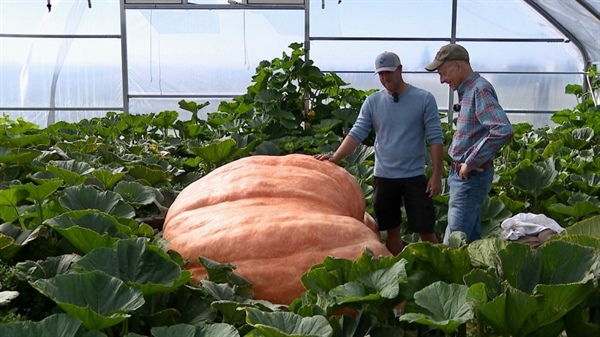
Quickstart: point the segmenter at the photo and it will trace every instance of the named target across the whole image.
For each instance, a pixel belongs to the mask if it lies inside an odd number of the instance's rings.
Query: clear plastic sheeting
[[[554,20],[581,43],[581,44],[591,63],[600,63],[600,0],[594,0],[525,0],[529,3],[538,8],[548,16],[552,20]]]
[[[437,75],[423,70],[440,46],[454,39],[469,48],[474,69],[490,80],[496,87],[500,100],[514,122],[526,121],[538,126],[546,125],[552,112],[575,106],[575,97],[564,93],[566,84],[583,84],[587,63],[600,61],[600,41],[599,0],[560,0],[486,1],[482,0],[434,1],[408,0],[307,0],[307,8],[249,8],[244,1],[210,0],[187,1],[180,9],[174,4],[161,5],[154,1],[146,9],[125,6],[124,0],[92,0],[90,9],[86,0],[53,0],[50,13],[44,0],[0,0],[0,111],[15,119],[20,117],[44,127],[49,123],[104,116],[107,111],[125,111],[137,114],[174,110],[185,120],[190,114],[177,108],[180,100],[212,103],[200,112],[201,117],[216,110],[219,103],[245,93],[261,60],[271,60],[291,51],[288,47],[291,43],[304,43],[309,47],[308,55],[321,70],[337,72],[351,86],[361,89],[381,88],[377,76],[373,76],[373,58],[386,49],[397,52],[403,61],[406,80],[434,93],[440,109],[447,109],[454,99]]]

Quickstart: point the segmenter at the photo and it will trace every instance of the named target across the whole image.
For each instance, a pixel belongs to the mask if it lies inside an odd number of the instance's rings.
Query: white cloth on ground
[[[520,213],[512,217],[504,220],[501,224],[501,230],[500,237],[506,240],[516,240],[523,236],[532,235],[536,235],[546,229],[551,229],[557,233],[560,233],[565,230],[554,220],[543,214],[524,213]]]

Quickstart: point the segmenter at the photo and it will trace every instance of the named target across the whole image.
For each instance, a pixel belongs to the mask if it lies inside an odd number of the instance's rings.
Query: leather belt
[[[493,167],[493,161],[488,161],[481,165],[479,168],[484,170],[489,168]],[[450,165],[451,169],[455,170],[453,171],[458,171],[461,163],[459,162],[451,162]]]

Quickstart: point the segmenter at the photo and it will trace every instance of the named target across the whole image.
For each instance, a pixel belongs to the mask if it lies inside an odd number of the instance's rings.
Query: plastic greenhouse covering
[[[441,112],[446,112],[456,98],[446,85],[440,85],[438,76],[423,69],[441,46],[454,41],[469,49],[472,66],[495,85],[501,103],[514,123],[525,121],[537,126],[548,125],[553,112],[577,105],[575,96],[564,93],[567,84],[585,84],[588,66],[600,63],[600,0],[533,0],[511,1],[467,0],[351,0],[272,1],[110,0],[0,0],[0,111],[14,119],[21,117],[42,127],[60,120],[73,122],[86,118],[104,116],[107,111],[122,111],[135,114],[175,110],[185,119],[188,112],[178,109],[177,102],[183,99],[210,103],[201,113],[213,112],[220,102],[244,94],[260,61],[273,59],[289,52],[291,43],[303,43],[308,56],[323,71],[334,71],[352,87],[363,89],[381,88],[377,76],[373,76],[373,61],[376,55],[386,50],[396,52],[402,61],[407,82],[431,91],[436,98]]]

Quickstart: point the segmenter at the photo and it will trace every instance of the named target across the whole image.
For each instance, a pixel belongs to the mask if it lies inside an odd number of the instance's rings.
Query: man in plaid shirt
[[[493,86],[470,67],[468,51],[458,44],[449,44],[441,47],[434,60],[424,69],[439,72],[441,84],[447,83],[453,91],[458,91],[459,103],[455,108],[458,112],[456,129],[448,152],[452,161],[448,179],[450,194],[448,216],[448,224],[444,237],[444,244],[448,242],[451,233],[457,231],[465,232],[468,243],[481,238],[481,206],[490,189],[494,173],[493,159],[502,147],[511,139],[514,133],[512,126],[500,104]]]

